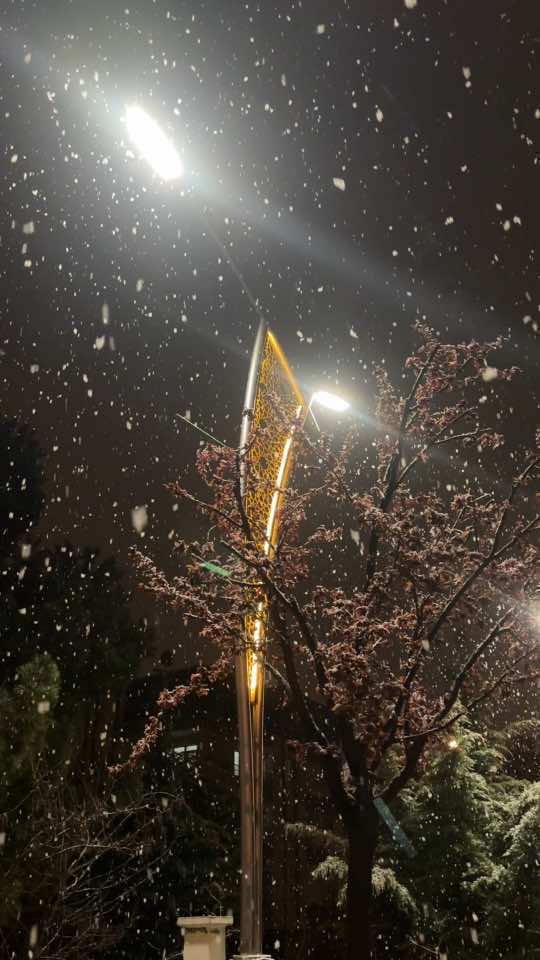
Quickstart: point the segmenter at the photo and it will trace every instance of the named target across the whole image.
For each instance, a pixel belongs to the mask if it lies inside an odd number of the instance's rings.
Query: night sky
[[[228,442],[236,439],[249,353],[260,312],[270,320],[304,388],[338,389],[352,401],[355,413],[370,409],[374,361],[398,369],[412,341],[411,324],[422,315],[451,338],[509,335],[508,356],[525,371],[510,400],[510,435],[518,445],[538,419],[540,292],[537,261],[540,160],[540,7],[526,0],[366,0],[362,2],[228,2],[15,0],[5,5],[0,30],[2,144],[0,382],[2,413],[31,423],[46,454],[48,500],[42,524],[43,537],[97,545],[126,559],[138,536],[132,527],[132,508],[147,506],[146,538],[164,556],[169,530],[187,533],[194,527],[162,486],[188,469],[201,437],[174,416],[179,411]],[[123,116],[129,103],[141,104],[162,124],[182,155],[187,173],[181,182],[162,184],[130,149]],[[226,261],[216,235],[235,264]]]

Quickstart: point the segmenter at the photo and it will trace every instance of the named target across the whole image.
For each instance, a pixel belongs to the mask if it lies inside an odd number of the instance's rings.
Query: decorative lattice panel
[[[283,353],[273,334],[269,330],[265,337],[246,459],[245,487],[244,503],[253,538],[261,552],[271,557],[278,540],[280,506],[292,464],[294,424],[301,416],[305,408],[303,398]],[[260,675],[264,654],[267,620],[267,602],[264,593],[257,594],[254,590],[252,597],[253,613],[246,618],[246,653],[251,696],[256,696],[256,688],[262,679]]]

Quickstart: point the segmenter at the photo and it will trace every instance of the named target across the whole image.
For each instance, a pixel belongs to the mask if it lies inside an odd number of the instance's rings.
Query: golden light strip
[[[276,485],[273,494],[265,532],[264,552],[267,557],[276,544],[278,526],[277,522],[278,508],[283,490],[291,450],[293,442],[294,427],[285,443],[276,480]],[[266,609],[266,601],[260,601],[257,608],[257,614],[254,626],[253,639],[253,651],[249,676],[249,687],[250,699],[253,703],[257,693],[260,668],[260,653]],[[298,419],[302,411],[303,404],[297,407],[296,415]]]

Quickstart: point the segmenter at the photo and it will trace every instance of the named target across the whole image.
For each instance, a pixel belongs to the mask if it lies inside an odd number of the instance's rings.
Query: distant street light
[[[181,160],[174,146],[151,116],[140,107],[135,105],[127,108],[125,116],[128,133],[133,144],[158,176],[163,180],[168,181],[180,178],[183,174],[184,170]]]

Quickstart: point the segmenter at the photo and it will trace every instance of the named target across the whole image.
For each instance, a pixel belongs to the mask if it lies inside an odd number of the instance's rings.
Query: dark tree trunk
[[[346,960],[373,960],[372,942],[373,933],[372,928],[372,877],[378,830],[377,815],[374,807],[369,813],[355,814],[347,825],[348,843],[348,873],[346,915]]]

